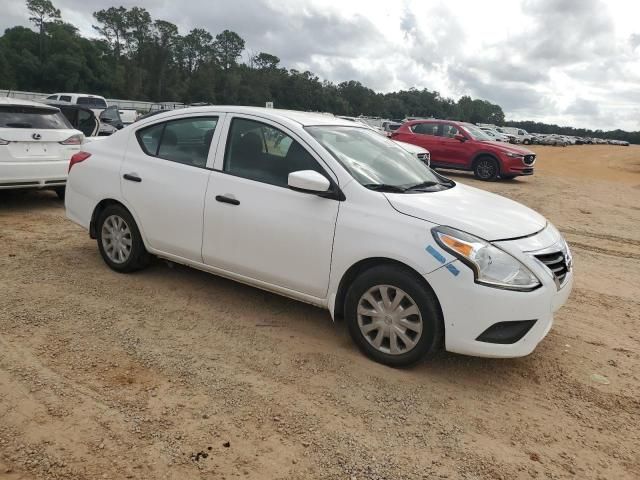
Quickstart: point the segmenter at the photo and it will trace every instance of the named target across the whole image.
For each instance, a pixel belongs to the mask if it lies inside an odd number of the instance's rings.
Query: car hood
[[[504,152],[515,153],[522,155],[535,155],[531,150],[514,145],[501,142],[493,141],[481,141],[481,143],[491,145]]]
[[[480,237],[488,241],[502,240],[526,236],[538,232],[546,226],[547,222],[543,216],[521,204],[504,197],[458,183],[452,188],[436,192],[414,193],[384,193],[394,209],[403,214],[419,218],[438,225],[446,225]]]

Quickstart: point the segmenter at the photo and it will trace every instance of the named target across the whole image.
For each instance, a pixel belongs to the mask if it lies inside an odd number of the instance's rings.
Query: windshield
[[[490,141],[494,139],[491,136],[477,126],[470,124],[464,124],[463,127],[472,138],[473,140],[482,141]]]
[[[57,109],[22,106],[0,106],[0,128],[26,128],[49,129],[71,129],[72,127],[65,116]]]
[[[402,190],[427,183],[440,184],[443,178],[435,174],[429,167],[388,138],[368,129],[348,126],[316,126],[307,127],[307,131],[341,163],[350,174],[361,184],[368,187],[385,186]]]

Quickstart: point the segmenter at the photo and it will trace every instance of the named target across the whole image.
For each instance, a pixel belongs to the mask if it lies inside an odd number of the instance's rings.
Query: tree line
[[[94,28],[99,38],[83,37],[75,26],[63,20],[60,12],[50,0],[27,0],[26,4],[36,31],[20,26],[8,28],[0,38],[0,88],[44,92],[66,91],[99,94],[110,98],[191,103],[262,105],[271,100],[278,108],[331,112],[342,115],[364,115],[398,119],[408,116],[454,119],[463,121],[505,124],[505,116],[500,106],[487,101],[464,96],[457,101],[442,96],[436,91],[412,89],[388,93],[379,93],[354,80],[335,83],[321,79],[312,72],[284,68],[276,55],[266,52],[252,52],[247,49],[244,39],[229,29],[214,35],[202,28],[195,28],[182,35],[177,26],[169,21],[153,18],[145,8],[110,7],[93,13]],[[626,139],[627,131],[615,138]],[[640,133],[636,133],[636,142],[640,143]]]

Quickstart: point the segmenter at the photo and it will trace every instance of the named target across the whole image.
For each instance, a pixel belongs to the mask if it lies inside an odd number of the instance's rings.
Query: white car
[[[509,136],[499,132],[496,130],[491,128],[485,127],[479,127],[483,132],[489,136],[495,141],[507,143],[510,143],[510,138]]]
[[[423,162],[428,166],[430,166],[430,152],[426,149],[422,147],[412,144],[405,142],[395,140],[391,139],[392,140],[408,152],[413,155],[419,160]]]
[[[441,177],[403,149],[366,127],[325,115],[251,107],[206,106],[172,111],[144,119],[99,142],[93,142],[71,159],[66,201],[66,216],[89,231],[107,265],[117,272],[130,272],[145,267],[151,254],[328,309],[334,319],[343,317],[356,344],[374,360],[393,366],[407,365],[444,348],[452,352],[489,357],[515,357],[530,354],[552,326],[553,314],[568,298],[573,282],[571,253],[563,237],[545,218],[519,203]]]
[[[60,198],[64,198],[66,179],[70,158],[79,151],[84,139],[83,132],[74,129],[66,118],[57,107],[20,99],[1,97],[0,102],[0,189],[46,188],[55,190]]]

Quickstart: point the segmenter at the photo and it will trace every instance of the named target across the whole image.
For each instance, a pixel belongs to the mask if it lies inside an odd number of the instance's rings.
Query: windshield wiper
[[[443,185],[439,182],[431,181],[426,181],[411,186],[407,188],[406,187],[406,191],[413,191],[431,187],[438,185]]]
[[[374,191],[385,192],[402,193],[406,191],[406,189],[402,187],[396,185],[384,184],[364,184],[363,186],[369,189]]]

